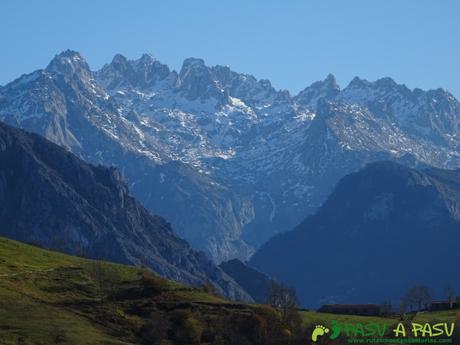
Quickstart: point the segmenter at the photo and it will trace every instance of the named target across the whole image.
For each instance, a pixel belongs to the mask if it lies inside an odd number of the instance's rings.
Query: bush
[[[103,298],[107,295],[112,295],[117,289],[117,285],[120,281],[120,277],[119,273],[113,265],[99,261],[95,261],[91,262],[87,270],[90,278],[92,279],[99,295]]]
[[[174,312],[173,321],[174,338],[178,345],[199,345],[204,328],[202,323],[194,317],[190,310],[182,310]]]
[[[147,269],[143,269],[141,272],[141,282],[143,289],[143,296],[146,297],[154,297],[161,293],[164,289],[164,283],[162,279],[156,276],[151,272]]]

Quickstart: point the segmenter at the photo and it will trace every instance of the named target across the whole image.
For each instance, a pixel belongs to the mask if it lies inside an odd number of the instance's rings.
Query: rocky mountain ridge
[[[62,148],[37,135],[28,133],[0,123],[0,235],[72,254],[103,260],[148,267],[163,277],[194,286],[212,284],[221,294],[234,299],[251,301],[252,299],[242,288],[203,254],[192,249],[188,243],[176,235],[170,225],[164,219],[149,212],[132,197],[121,175],[116,169],[90,165]]]
[[[356,78],[344,89],[340,88],[333,75],[306,88],[294,97],[286,91],[274,89],[269,81],[238,73],[225,66],[207,66],[202,59],[186,58],[180,72],[173,71],[147,53],[135,61],[119,55],[98,71],[92,72],[78,52],[66,51],[56,56],[47,68],[22,77],[0,89],[0,120],[36,132],[67,148],[89,162],[118,166],[126,178],[133,193],[146,207],[168,219],[182,236],[217,261],[235,258],[247,259],[258,247],[273,235],[293,228],[322,204],[341,177],[364,166],[368,162],[385,159],[393,159],[412,166],[427,165],[450,168],[459,166],[459,132],[460,104],[449,92],[441,89],[428,91],[411,90],[387,77],[372,83]]]

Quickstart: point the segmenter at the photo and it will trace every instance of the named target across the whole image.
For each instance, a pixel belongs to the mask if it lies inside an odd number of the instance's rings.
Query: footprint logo
[[[332,332],[330,336],[330,339],[333,340],[338,338],[341,332],[341,327],[339,323],[337,321],[333,320],[332,323],[332,327],[331,325]]]
[[[330,331],[329,328],[326,327],[321,325],[317,325],[313,331],[311,337],[312,341],[315,342],[316,342],[319,336],[322,336]]]

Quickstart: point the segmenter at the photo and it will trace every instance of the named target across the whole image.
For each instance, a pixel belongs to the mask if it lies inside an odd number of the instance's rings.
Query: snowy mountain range
[[[99,71],[92,71],[78,52],[65,51],[54,58],[46,68],[23,76],[0,88],[0,119],[8,123],[40,134],[90,162],[117,166],[125,177],[133,194],[149,209],[167,219],[183,238],[218,262],[234,258],[246,259],[263,243],[277,233],[293,228],[323,203],[339,179],[369,162],[385,159],[393,159],[411,166],[426,165],[447,168],[458,167],[460,159],[460,103],[446,90],[411,90],[387,77],[373,82],[356,78],[342,90],[332,75],[307,87],[294,97],[287,91],[274,89],[269,81],[238,73],[225,66],[207,66],[202,59],[186,58],[180,71],[174,71],[147,53],[135,61],[118,54]]]

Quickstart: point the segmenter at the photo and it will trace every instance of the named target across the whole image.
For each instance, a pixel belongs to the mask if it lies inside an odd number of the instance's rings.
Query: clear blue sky
[[[184,57],[203,57],[208,64],[230,65],[236,71],[254,74],[258,78],[270,79],[275,87],[297,92],[312,82],[323,78],[329,73],[334,73],[343,87],[356,75],[371,80],[388,75],[410,87],[433,88],[444,87],[460,98],[460,0],[283,0],[276,1],[264,0],[217,0],[111,1],[97,0],[87,1],[45,0],[39,1],[1,0],[0,5],[0,84],[3,85],[22,74],[45,66],[56,53],[66,49],[78,50],[94,70],[100,67],[118,52],[135,59],[144,52],[149,52],[174,69],[179,69]]]

